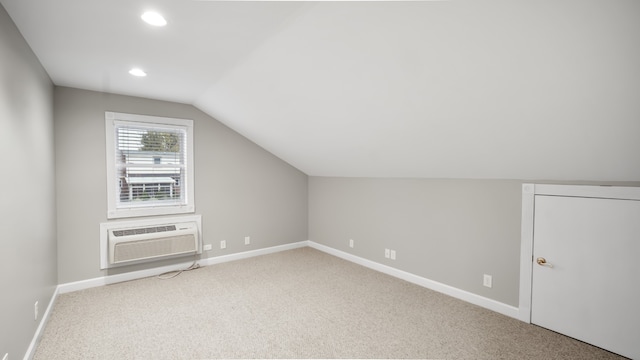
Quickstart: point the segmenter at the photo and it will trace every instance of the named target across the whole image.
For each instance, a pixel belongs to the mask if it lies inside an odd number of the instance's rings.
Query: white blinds
[[[187,135],[186,128],[180,126],[124,122],[115,122],[115,174],[119,192],[117,207],[122,208],[143,206],[147,207],[186,204],[185,193],[187,158]]]

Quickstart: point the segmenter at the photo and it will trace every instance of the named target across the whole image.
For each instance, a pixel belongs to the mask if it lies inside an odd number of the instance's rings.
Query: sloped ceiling
[[[103,0],[0,0],[24,35],[55,84],[193,104],[309,175],[334,176],[529,179],[615,181],[640,181],[640,0],[358,2],[252,2]],[[148,8],[162,12],[169,22],[165,28],[152,28],[140,21],[139,15]],[[133,78],[126,72],[135,65],[146,69],[147,78]]]

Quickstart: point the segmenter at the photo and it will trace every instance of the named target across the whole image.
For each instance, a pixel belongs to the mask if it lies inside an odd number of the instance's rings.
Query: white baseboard
[[[199,263],[203,266],[207,266],[227,262],[239,260],[257,256],[259,256],[304,247],[308,247],[308,241],[301,241],[301,242],[286,244],[272,247],[253,250],[245,252],[237,253],[215,257],[200,260]]]
[[[344,252],[309,240],[308,246],[343,259],[389,275],[415,284],[456,298],[488,309],[513,318],[519,319],[519,309],[513,306],[509,305],[475,294],[413,274],[385,265]]]
[[[144,278],[154,276],[171,271],[175,271],[186,268],[193,263],[193,259],[185,262],[166,266],[131,272],[106,276],[62,284],[59,285],[59,293],[62,294],[111,284]]]
[[[59,285],[55,289],[53,294],[44,313],[43,314],[32,340],[24,356],[23,360],[31,360],[35,354],[36,347],[43,333],[45,326],[48,321],[52,311],[53,306],[59,293]]]
[[[202,266],[206,266],[244,259],[308,246],[324,252],[372,269],[424,287],[462,300],[517,319],[521,318],[519,309],[515,307],[435,281],[360,257],[311,241],[303,241],[287,244],[244,252],[202,259],[197,262]],[[91,279],[59,285],[56,291],[61,294],[121,282],[139,279],[157,275],[167,272],[183,269],[191,265],[192,260],[183,263],[143,270]]]
[[[101,277],[58,285],[58,293],[62,294],[116,283],[144,278],[158,275],[166,272],[175,271],[189,267],[193,262],[193,260],[189,260],[182,263],[159,267],[143,270]],[[287,244],[244,252],[196,260],[201,266],[205,266],[243,259],[308,246],[308,241],[302,241],[300,242]]]

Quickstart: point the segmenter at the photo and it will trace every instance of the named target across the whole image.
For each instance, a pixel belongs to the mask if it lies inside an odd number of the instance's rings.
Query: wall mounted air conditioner
[[[186,222],[182,223],[171,223],[159,225],[108,229],[108,260],[110,265],[117,265],[181,255],[195,254],[199,252],[198,224],[194,222]]]

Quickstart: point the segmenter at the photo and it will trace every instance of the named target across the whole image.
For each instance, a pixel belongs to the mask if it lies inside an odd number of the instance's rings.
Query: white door
[[[640,360],[640,201],[573,197],[535,195],[535,204],[531,312],[531,322],[541,326],[625,356]],[[538,264],[543,258],[547,263]]]

